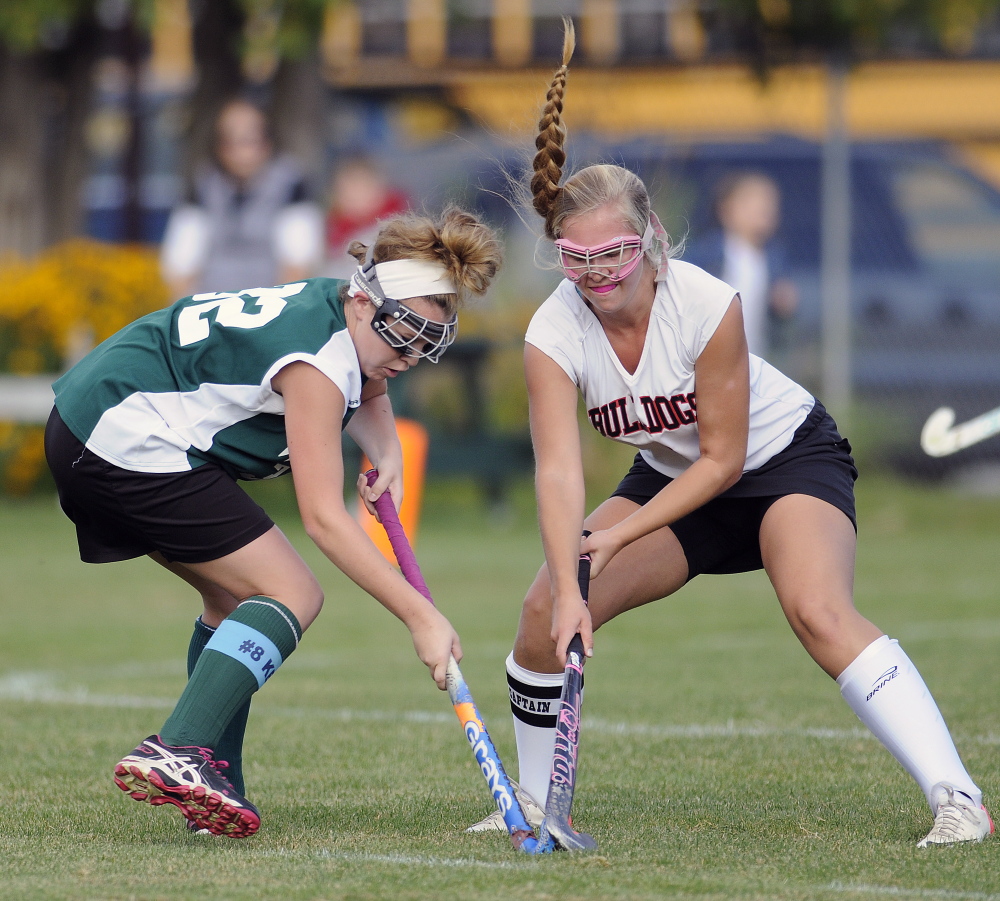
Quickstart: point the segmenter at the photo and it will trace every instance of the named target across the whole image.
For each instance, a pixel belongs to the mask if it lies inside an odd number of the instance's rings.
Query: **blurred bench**
[[[51,386],[57,375],[48,374],[35,376],[0,375],[0,421],[44,424],[52,408],[54,397]]]

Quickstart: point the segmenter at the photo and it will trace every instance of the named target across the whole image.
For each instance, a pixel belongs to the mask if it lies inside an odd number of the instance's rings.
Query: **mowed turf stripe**
[[[380,854],[368,852],[356,852],[323,850],[304,855],[315,859],[338,861],[353,864],[371,863],[381,865],[414,866],[436,868],[461,868],[474,867],[482,869],[522,869],[520,861],[528,859],[526,855],[512,861],[486,861],[468,857],[450,858],[433,855],[409,854]],[[288,852],[280,849],[276,851],[265,851],[254,856],[298,858],[303,855],[294,851]]]

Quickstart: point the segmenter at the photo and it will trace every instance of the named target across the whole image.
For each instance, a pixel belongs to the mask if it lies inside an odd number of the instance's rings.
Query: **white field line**
[[[874,740],[870,732],[860,726],[849,729],[809,728],[782,728],[729,721],[725,723],[669,725],[618,722],[584,717],[581,727],[589,733],[651,739],[757,738],[787,737],[845,741]],[[177,699],[99,693],[93,693],[84,685],[58,686],[56,673],[21,671],[0,676],[0,700],[24,703],[121,708],[172,709]],[[265,702],[255,705],[255,715],[345,722],[404,722],[418,724],[452,723],[456,720],[450,711],[397,711],[372,709],[362,710],[347,708],[329,709],[271,706]],[[974,736],[956,735],[958,741],[994,746],[1000,745],[1000,736],[991,734]]]
[[[936,889],[907,888],[903,887],[834,882],[821,888],[826,891],[841,892],[847,894],[870,895],[879,898],[890,897],[908,899],[942,899],[942,901],[1000,901],[1000,894]]]
[[[57,685],[55,674],[39,672],[13,672],[0,677],[0,700],[19,701],[38,704],[64,704],[72,706],[85,706],[127,708],[172,708],[177,702],[166,699],[115,694],[93,694],[83,684],[60,689]]]

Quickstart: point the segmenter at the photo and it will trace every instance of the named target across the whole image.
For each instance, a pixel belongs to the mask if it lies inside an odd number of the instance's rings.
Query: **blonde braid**
[[[551,220],[556,201],[562,190],[559,184],[566,159],[565,145],[566,129],[562,122],[561,116],[569,63],[575,48],[575,30],[571,19],[567,17],[564,21],[564,40],[562,64],[553,77],[539,124],[535,145],[537,151],[533,161],[534,174],[530,183],[533,207],[545,220],[546,235],[551,238],[555,238]]]

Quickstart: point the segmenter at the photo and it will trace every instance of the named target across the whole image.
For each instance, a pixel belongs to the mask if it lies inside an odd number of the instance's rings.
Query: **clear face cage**
[[[607,242],[591,247],[583,246],[562,238],[555,241],[560,267],[568,279],[577,284],[588,272],[605,277],[616,283],[625,279],[637,268],[646,249],[643,238],[636,234],[617,237]]]
[[[353,280],[366,294],[376,308],[371,325],[374,331],[393,348],[402,351],[408,356],[427,359],[430,363],[437,363],[446,349],[454,342],[457,336],[457,313],[447,322],[442,323],[422,316],[398,300],[386,296],[379,283],[375,269],[375,264],[371,259],[369,255]]]

